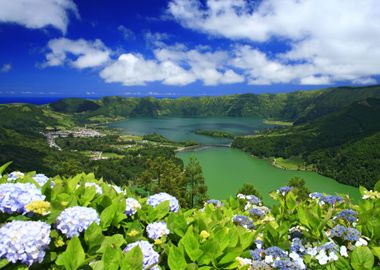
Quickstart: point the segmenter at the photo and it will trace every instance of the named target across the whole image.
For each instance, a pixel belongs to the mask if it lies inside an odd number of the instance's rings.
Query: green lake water
[[[123,129],[125,133],[136,135],[143,135],[151,133],[158,133],[173,141],[194,141],[203,144],[228,144],[232,140],[224,138],[216,138],[193,133],[198,129],[207,130],[218,130],[225,131],[240,135],[251,134],[258,130],[271,127],[271,126],[264,124],[261,119],[256,118],[226,117],[189,118],[170,117],[164,117],[160,118],[133,118],[113,123],[109,126]]]
[[[217,147],[213,147],[204,150],[187,152],[181,152],[176,155],[186,163],[191,156],[195,156],[199,161],[202,166],[205,179],[209,189],[209,193],[212,198],[221,199],[226,199],[231,195],[235,195],[240,187],[247,182],[252,183],[255,187],[263,196],[264,202],[269,205],[273,204],[273,200],[269,197],[268,193],[281,187],[286,185],[291,178],[297,176],[304,179],[308,188],[313,191],[323,192],[331,194],[339,193],[348,194],[355,202],[359,197],[359,193],[357,188],[339,183],[333,179],[325,177],[313,172],[297,171],[285,170],[274,167],[269,161],[253,157],[241,151],[236,149]]]
[[[339,193],[344,194],[348,194],[356,201],[359,197],[359,193],[357,188],[339,183],[333,179],[325,177],[313,172],[296,171],[292,171],[280,169],[273,166],[268,161],[253,157],[239,150],[225,147],[209,147],[207,149],[202,148],[187,152],[180,152],[176,154],[186,163],[191,156],[195,156],[200,161],[209,190],[210,197],[218,199],[226,199],[231,195],[235,195],[238,190],[244,183],[248,182],[252,183],[263,196],[264,200],[267,204],[272,204],[273,200],[269,197],[268,193],[282,186],[286,185],[290,178],[297,176],[305,179],[306,184],[312,191],[325,192],[331,194]],[[272,127],[263,123],[261,119],[253,118],[233,118],[223,117],[189,118],[168,117],[166,118],[134,118],[114,123],[110,126],[123,129],[126,134],[142,135],[152,133],[158,133],[174,141],[181,141],[192,140],[204,145],[211,144],[226,144],[230,143],[230,139],[218,138],[214,138],[195,134],[194,131],[198,129],[211,130],[220,130],[242,135],[247,134],[251,134],[258,130]]]

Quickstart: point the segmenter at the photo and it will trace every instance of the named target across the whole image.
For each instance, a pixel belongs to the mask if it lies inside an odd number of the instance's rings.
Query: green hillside
[[[313,164],[318,172],[336,179],[342,182],[357,186],[358,185],[372,186],[380,176],[380,120],[380,99],[370,98],[363,101],[356,102],[341,110],[302,124],[267,132],[256,136],[238,138],[234,141],[233,146],[261,157],[281,157],[285,158],[300,157],[309,164]]]
[[[288,93],[270,94],[243,94],[226,96],[192,97],[182,97],[173,99],[167,98],[159,99],[150,97],[140,98],[105,97],[95,102],[90,100],[82,99],[66,99],[50,104],[50,108],[55,111],[64,112],[77,113],[77,117],[82,121],[101,121],[105,119],[110,120],[114,118],[123,117],[188,116],[216,116],[249,117],[276,118],[276,119],[296,122],[296,124],[306,122],[328,114],[334,112],[338,111],[356,101],[360,101],[370,97],[376,98],[380,98],[380,86],[373,86],[371,87],[346,87],[334,88],[312,91],[300,91]]]

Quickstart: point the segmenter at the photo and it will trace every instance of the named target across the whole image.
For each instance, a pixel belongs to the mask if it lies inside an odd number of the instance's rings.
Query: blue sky
[[[260,1],[236,0],[114,0],[105,1],[67,0],[0,0],[0,96],[82,96],[97,97],[107,95],[144,96],[217,95],[250,92],[280,92],[346,85],[361,85],[376,84],[380,78],[380,3],[376,0],[310,0],[306,1],[288,0],[264,0]]]

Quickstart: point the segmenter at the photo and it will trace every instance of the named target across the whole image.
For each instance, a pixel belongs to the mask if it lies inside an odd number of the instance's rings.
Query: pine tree
[[[185,181],[187,189],[187,200],[189,207],[193,208],[194,207],[199,207],[203,205],[204,201],[208,199],[207,190],[208,190],[202,172],[202,168],[200,164],[196,158],[191,157],[188,163],[185,168]]]

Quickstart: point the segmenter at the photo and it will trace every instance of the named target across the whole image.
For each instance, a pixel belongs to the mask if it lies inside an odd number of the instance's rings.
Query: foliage
[[[242,187],[241,187],[237,193],[238,194],[250,195],[254,195],[259,198],[262,199],[262,197],[261,195],[256,189],[252,183],[247,183],[249,182],[245,183],[244,183]]]
[[[185,168],[184,176],[185,180],[187,203],[186,205],[192,208],[202,206],[208,198],[207,191],[208,190],[202,172],[202,168],[199,162],[195,157],[191,157],[188,163]]]
[[[39,244],[30,249],[26,247],[22,237],[12,237],[8,242],[0,242],[0,269],[174,269],[257,269],[261,267],[265,269],[334,269],[341,270],[378,269],[380,265],[380,202],[379,183],[373,192],[360,187],[363,198],[358,205],[353,205],[348,197],[325,201],[321,198],[340,197],[317,194],[306,200],[299,200],[293,191],[271,193],[272,197],[279,203],[270,210],[261,205],[259,201],[249,202],[232,198],[218,205],[206,204],[203,209],[191,208],[182,208],[176,212],[171,212],[168,201],[152,206],[146,203],[150,198],[140,198],[127,189],[122,190],[106,183],[95,179],[93,174],[80,174],[70,178],[55,177],[50,179],[41,187],[34,180],[35,173],[4,175],[0,180],[0,184],[30,183],[39,188],[49,206],[49,211],[43,214],[31,211],[24,214],[14,213],[0,213],[1,232],[5,238],[14,234],[9,225],[16,219],[19,225],[39,221],[44,230],[29,236],[23,228],[23,234]],[[78,234],[68,239],[57,227],[57,218],[64,212],[73,207],[91,209],[98,214],[99,220],[91,224],[84,223],[79,219],[74,221],[84,226]],[[134,197],[138,202],[135,211],[126,213],[127,199]],[[250,215],[252,209],[262,209],[263,215]],[[13,254],[20,254],[20,257],[13,257],[12,262],[7,259]],[[0,206],[3,199],[7,194],[0,194]],[[95,185],[101,187],[102,193],[97,192]],[[44,233],[50,229],[50,238]],[[28,262],[22,258],[31,258]],[[341,235],[337,228],[341,228]],[[39,257],[32,257],[37,253]]]
[[[290,179],[288,185],[293,188],[292,191],[296,194],[298,199],[301,200],[306,200],[311,192],[305,185],[305,180],[299,177],[292,177],[294,178]]]

